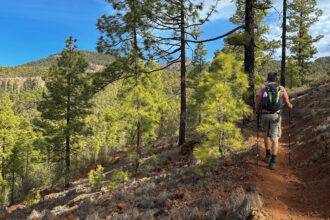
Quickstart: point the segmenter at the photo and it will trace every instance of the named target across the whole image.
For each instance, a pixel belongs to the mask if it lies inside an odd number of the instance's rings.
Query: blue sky
[[[99,35],[95,25],[98,17],[105,13],[107,4],[101,0],[5,0],[0,0],[0,42],[1,46],[0,55],[0,66],[9,66],[22,64],[34,60],[46,57],[51,54],[56,53],[61,51],[64,45],[65,39],[71,35],[78,39],[78,44],[79,49],[91,50],[95,50],[96,42]]]
[[[79,49],[95,51],[96,43],[99,33],[96,29],[95,25],[97,20],[101,15],[110,11],[109,5],[102,0],[1,0],[0,3],[0,66],[8,66],[19,65],[34,60],[46,57],[54,53],[60,52],[63,48],[65,39],[71,35],[79,40],[77,44]],[[211,21],[202,28],[204,32],[200,39],[212,37],[222,34],[232,29],[235,25],[231,24],[228,19],[235,10],[235,6],[228,0],[220,0],[218,8],[219,12],[211,17]],[[325,11],[318,24],[311,30],[312,34],[322,33],[327,36],[316,45],[320,51],[316,57],[321,56],[330,55],[329,51],[329,38],[330,4],[326,2],[328,0],[318,0],[320,7]],[[280,35],[280,23],[276,16],[277,16],[275,11],[268,16],[266,22],[271,26],[271,32],[267,37],[270,39],[279,39]],[[207,44],[207,48],[209,52],[205,59],[211,59],[215,50],[223,47],[222,40],[213,42]],[[281,11],[281,0],[273,0],[278,11]],[[206,7],[212,4],[213,0],[206,0]],[[279,58],[278,54],[275,58]]]

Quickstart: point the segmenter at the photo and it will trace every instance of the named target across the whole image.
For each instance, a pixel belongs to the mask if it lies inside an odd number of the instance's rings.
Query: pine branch
[[[240,29],[245,27],[246,26],[243,25],[239,26],[223,35],[213,38],[204,40],[197,41],[193,40],[186,40],[186,42],[197,43],[201,43],[213,41],[220,39],[229,35],[235,32]]]
[[[181,61],[179,56],[178,58],[172,61],[167,65],[161,68],[157,69],[147,72],[144,72],[148,74],[154,72],[163,70],[171,66],[176,63],[179,63]]]

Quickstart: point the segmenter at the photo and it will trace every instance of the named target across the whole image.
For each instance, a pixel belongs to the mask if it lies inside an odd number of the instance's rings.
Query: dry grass
[[[203,198],[202,199],[199,204],[199,207],[207,208],[212,206],[213,205],[218,203],[219,202],[219,198],[215,196],[207,196]]]
[[[156,187],[156,184],[153,182],[152,181],[148,182],[142,183],[144,184],[136,189],[136,194],[139,195],[147,195],[151,194]]]
[[[186,208],[182,211],[181,215],[176,218],[179,220],[201,220],[203,219],[202,212],[196,207],[194,208]]]
[[[165,205],[166,200],[170,198],[171,196],[172,195],[165,191],[162,191],[156,198],[155,200],[156,204],[160,206],[160,207],[164,207]]]

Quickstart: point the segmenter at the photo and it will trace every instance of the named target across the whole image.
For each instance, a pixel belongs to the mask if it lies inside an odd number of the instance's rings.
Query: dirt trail
[[[293,125],[289,129],[288,110],[284,110],[282,122],[282,137],[280,141],[279,153],[276,159],[276,171],[268,170],[266,163],[260,160],[265,156],[262,132],[259,141],[260,151],[261,153],[259,163],[258,175],[254,175],[250,181],[257,185],[261,192],[264,200],[264,209],[267,214],[266,219],[277,219],[275,220],[288,219],[300,220],[309,219],[330,219],[330,177],[328,131],[329,133],[329,123],[327,123],[329,112],[329,108],[328,99],[325,99],[325,113],[322,118],[322,112],[318,112],[317,120],[309,120],[308,102],[302,102],[305,100],[300,100],[295,105],[306,110],[295,113],[292,118]],[[292,138],[290,147],[292,151],[291,161],[290,165],[288,160],[289,152],[289,136],[290,132]],[[325,133],[319,132],[316,129],[319,124],[325,123]],[[321,92],[326,91],[328,94],[330,87],[328,83]],[[250,159],[249,163],[255,167],[255,158]],[[298,143],[303,140],[305,143]]]

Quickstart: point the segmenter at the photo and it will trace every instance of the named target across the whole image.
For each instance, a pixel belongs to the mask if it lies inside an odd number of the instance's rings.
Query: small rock
[[[31,213],[28,218],[30,220],[39,220],[40,218],[41,216],[42,218],[42,214],[38,212],[38,211],[34,209]]]
[[[189,197],[190,195],[190,193],[186,190],[176,190],[174,193],[174,198],[176,198],[181,199],[185,197]]]
[[[171,206],[172,202],[170,199],[167,199],[164,204],[165,204],[166,208],[167,207]],[[164,210],[164,212],[165,212],[165,211]]]
[[[109,199],[110,192],[105,192],[100,198],[98,202],[100,204],[104,203],[105,202]]]
[[[263,214],[259,208],[257,208],[253,207],[252,209],[251,207],[251,212],[249,216],[248,217],[249,220],[266,220],[266,218],[264,214]]]
[[[76,219],[76,215],[75,217],[72,213],[69,213],[69,215],[67,217],[68,220],[72,220]]]
[[[224,165],[225,163],[225,166],[229,166],[233,165],[233,161],[232,160],[229,160],[225,161]]]
[[[117,209],[118,208],[121,210],[126,210],[127,209],[127,205],[124,203],[120,203],[117,205]]]

